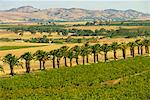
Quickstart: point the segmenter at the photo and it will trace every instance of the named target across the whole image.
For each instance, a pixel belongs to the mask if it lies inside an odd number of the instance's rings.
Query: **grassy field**
[[[38,47],[40,46],[0,46],[0,51],[8,50],[12,50],[16,49],[27,48]]]
[[[30,100],[36,99],[49,100],[54,100],[71,99],[75,100],[79,99],[86,100],[96,100],[94,99],[103,100],[117,100],[115,99],[124,100],[146,100],[150,99],[150,83],[149,85],[150,77],[150,70],[149,63],[150,57],[137,57],[135,58],[129,58],[125,60],[113,61],[105,63],[101,63],[88,65],[83,66],[83,65],[78,66],[70,68],[53,69],[51,70],[34,73],[18,76],[16,76],[8,78],[4,78],[0,79],[0,99],[2,100],[6,100],[10,99],[19,100],[23,99]]]
[[[21,42],[0,42],[0,46],[38,46],[49,45],[46,43],[35,43]]]

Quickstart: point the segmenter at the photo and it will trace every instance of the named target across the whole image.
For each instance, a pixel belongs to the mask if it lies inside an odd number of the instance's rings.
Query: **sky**
[[[16,8],[22,6],[32,6],[36,8],[42,9],[51,8],[80,8],[94,10],[98,10],[111,9],[115,9],[122,10],[133,9],[142,12],[146,13],[150,13],[150,0],[0,0],[0,10],[7,10],[12,8]]]

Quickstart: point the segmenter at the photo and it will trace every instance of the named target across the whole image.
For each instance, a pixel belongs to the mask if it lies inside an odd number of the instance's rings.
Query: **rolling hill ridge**
[[[15,8],[14,8],[7,10],[0,11],[0,21],[27,21],[33,19],[53,20],[65,20],[69,21],[74,20],[104,20],[121,21],[135,19],[145,19],[150,18],[150,14],[143,13],[135,10],[130,9],[126,10],[107,9],[105,10],[90,10],[78,8],[68,8],[70,9],[62,8],[57,8],[41,9],[35,8],[31,6],[21,6],[23,7]]]

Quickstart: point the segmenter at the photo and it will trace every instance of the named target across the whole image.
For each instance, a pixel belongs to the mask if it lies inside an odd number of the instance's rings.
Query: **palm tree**
[[[89,54],[91,53],[91,49],[88,42],[86,43],[85,43],[84,47],[86,51],[86,63],[89,63]]]
[[[119,44],[117,42],[113,42],[111,45],[111,49],[113,50],[114,54],[114,60],[118,59],[117,58],[116,54],[116,50],[119,49]]]
[[[63,51],[61,49],[57,49],[56,52],[57,62],[57,66],[59,69],[60,65],[60,60],[63,56]]]
[[[92,51],[94,60],[94,63],[96,63],[96,55],[97,57],[97,62],[98,60],[98,54],[100,50],[100,44],[96,44],[92,46],[91,47]]]
[[[99,60],[99,53],[101,52],[101,48],[100,50],[101,46],[99,45],[97,45],[97,50],[96,57],[97,63]]]
[[[10,75],[12,75],[13,77],[14,73],[14,66],[21,66],[23,65],[19,62],[19,58],[18,58],[14,55],[10,54],[6,54],[8,55],[4,56],[3,61],[4,62],[8,64],[9,64],[10,70]]]
[[[74,57],[74,52],[72,48],[67,52],[69,54],[67,56],[70,60],[70,68],[72,65],[72,60]]]
[[[144,42],[142,41],[140,41],[139,44],[141,51],[141,55],[143,55],[143,50]]]
[[[35,59],[39,61],[40,65],[40,71],[42,68],[43,67],[43,69],[45,69],[45,61],[49,59],[48,53],[42,50],[40,50],[36,51],[33,55],[35,58]],[[43,62],[43,66],[42,66],[42,62]]]
[[[81,48],[81,52],[80,55],[82,56],[83,60],[83,66],[85,63],[85,56],[87,55],[87,51],[85,47],[86,46],[82,46]]]
[[[122,51],[122,55],[125,60],[126,58],[126,54],[127,44],[123,42],[120,44],[120,48]]]
[[[135,54],[135,49],[136,43],[134,42],[130,42],[127,44],[130,48],[130,54],[133,58]]]
[[[64,59],[65,65],[67,68],[67,52],[69,48],[68,46],[64,46],[60,48],[62,51],[62,52]]]
[[[50,57],[48,53],[44,51],[43,54],[43,60],[42,58],[43,64],[43,68],[45,71],[45,63],[48,59],[49,60]]]
[[[51,52],[48,54],[52,56],[53,64],[53,68],[57,68],[55,66],[55,62],[56,54],[57,50],[51,50],[53,51],[49,51]]]
[[[138,39],[135,41],[135,42],[138,48],[138,54],[140,54],[140,41],[142,40]]]
[[[23,56],[22,54],[20,58],[25,60],[26,72],[27,73],[31,72],[30,71],[30,62],[33,58],[33,55],[29,52],[24,53]]]
[[[78,66],[79,62],[78,61],[80,53],[81,53],[81,47],[80,46],[76,46],[72,48],[74,52],[75,52],[74,57],[76,59],[76,63]]]
[[[150,40],[146,39],[142,41],[144,42],[143,43],[145,47],[145,53],[149,53],[149,50]]]
[[[107,44],[103,44],[101,47],[101,51],[105,52],[104,53],[104,59],[106,63],[107,59],[108,61],[107,54],[110,50],[110,46]]]

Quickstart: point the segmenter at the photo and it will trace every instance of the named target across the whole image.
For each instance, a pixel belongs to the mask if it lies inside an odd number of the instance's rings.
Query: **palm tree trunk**
[[[40,71],[42,68],[42,61],[38,61],[40,62]]]
[[[104,59],[106,63],[107,60],[107,52],[104,53]]]
[[[26,71],[26,73],[30,73],[28,71],[28,63],[29,62],[25,61]]]
[[[14,66],[10,65],[10,71],[11,69],[10,74],[10,75],[14,76],[14,72],[13,67]]]
[[[30,73],[30,61],[28,61],[28,73]]]
[[[133,55],[132,48],[130,48],[130,55],[132,56]]]
[[[53,68],[55,68],[55,57],[53,57]]]
[[[97,63],[99,61],[99,57],[97,53],[96,57],[97,59]]]
[[[45,61],[43,61],[43,68],[45,71]]]
[[[132,57],[136,56],[135,55],[135,51],[133,47],[132,53]]]
[[[78,60],[78,58],[76,58],[76,64],[79,65]]]
[[[138,45],[138,54],[140,54],[140,47]]]
[[[116,60],[117,59],[116,54],[116,50],[114,50],[114,60]]]
[[[125,60],[126,58],[126,53],[125,49],[122,49],[123,57]]]
[[[83,65],[85,65],[85,56],[83,56]]]
[[[72,67],[72,59],[70,59],[70,67]]]
[[[86,57],[86,62],[89,63],[88,54]]]
[[[58,69],[60,64],[59,63],[59,59],[57,57],[57,65]]]
[[[141,55],[143,55],[143,46],[141,46]]]
[[[94,56],[94,64],[96,61],[96,55],[95,52],[93,58]]]
[[[149,53],[149,47],[147,46],[145,46],[145,53]]]
[[[147,53],[147,47],[145,45],[145,53]]]
[[[67,68],[67,59],[68,58],[64,57],[65,65]]]

